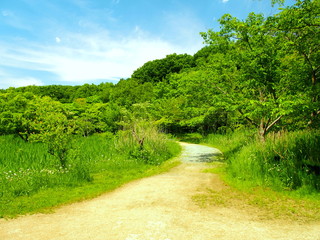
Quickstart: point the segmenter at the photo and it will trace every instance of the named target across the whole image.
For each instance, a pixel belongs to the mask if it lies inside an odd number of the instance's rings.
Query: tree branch
[[[266,132],[268,132],[270,129],[272,127],[284,116],[282,115],[280,116],[276,119],[266,128]]]
[[[253,121],[253,120],[246,116],[245,117],[244,114],[241,109],[238,109],[239,113],[244,116],[245,119],[247,120],[252,124],[257,127],[259,127],[259,125]]]

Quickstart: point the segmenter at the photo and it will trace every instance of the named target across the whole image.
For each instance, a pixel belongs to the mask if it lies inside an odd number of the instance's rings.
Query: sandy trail
[[[217,191],[225,187],[217,175],[202,172],[207,167],[205,163],[194,163],[200,159],[204,162],[211,153],[216,154],[217,150],[202,146],[191,144],[184,144],[185,150],[181,157],[183,163],[167,173],[132,182],[110,193],[105,194],[95,199],[62,207],[52,214],[38,214],[11,220],[0,220],[0,240],[7,240],[84,240],[186,240],[243,239],[247,240],[260,239],[320,240],[320,226],[316,224],[310,224],[286,223],[278,221],[261,221],[241,210],[216,207],[205,209],[198,207],[192,200],[193,195],[203,192],[208,187]]]

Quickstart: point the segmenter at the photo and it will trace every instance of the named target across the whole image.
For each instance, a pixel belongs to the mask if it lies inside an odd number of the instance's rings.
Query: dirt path
[[[206,240],[243,239],[247,240],[260,239],[320,240],[320,226],[316,224],[304,225],[277,221],[265,222],[256,219],[242,210],[238,210],[218,207],[203,209],[197,206],[192,200],[193,195],[203,192],[208,187],[218,190],[225,187],[216,175],[202,172],[206,167],[206,163],[193,163],[198,160],[206,161],[211,154],[217,154],[216,149],[190,144],[184,144],[185,151],[182,156],[182,164],[167,173],[132,182],[117,190],[92,200],[74,204],[62,207],[52,214],[40,214],[22,217],[12,220],[0,220],[0,240],[7,240],[96,240]]]

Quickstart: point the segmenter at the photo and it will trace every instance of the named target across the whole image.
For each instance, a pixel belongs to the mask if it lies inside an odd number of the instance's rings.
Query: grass
[[[302,195],[297,191],[275,191],[269,188],[257,186],[253,187],[243,183],[235,182],[229,176],[226,170],[227,169],[226,164],[220,163],[214,163],[212,169],[206,171],[219,175],[223,181],[227,183],[226,187],[220,191],[216,191],[208,188],[206,193],[196,195],[192,198],[201,208],[218,207],[233,208],[247,213],[252,216],[261,220],[280,220],[300,222],[311,222],[320,221],[320,193],[316,193],[307,195]]]
[[[45,145],[40,143],[27,143],[13,136],[0,136],[1,147],[0,152],[0,217],[14,217],[18,215],[48,210],[55,206],[95,197],[103,193],[114,189],[130,181],[162,172],[177,164],[177,162],[164,162],[180,153],[180,147],[176,142],[165,139],[163,135],[159,133],[153,132],[155,134],[154,138],[160,137],[161,141],[157,152],[149,151],[143,155],[154,161],[149,162],[139,156],[134,156],[130,155],[130,149],[139,152],[136,148],[136,142],[131,145],[126,145],[128,151],[123,151],[119,146],[123,140],[119,137],[109,134],[92,136],[87,138],[76,138],[72,158],[68,159],[67,165],[64,169],[59,164],[59,160],[47,153]],[[159,151],[165,156],[158,160]]]
[[[219,175],[228,186],[223,191],[215,191],[209,188],[207,194],[199,194],[193,198],[201,207],[211,206],[228,207],[242,209],[261,219],[271,220],[276,218],[285,220],[290,219],[294,221],[320,221],[320,194],[319,190],[320,178],[312,169],[319,167],[320,159],[319,147],[320,145],[320,133],[316,131],[283,132],[269,135],[265,143],[258,141],[253,131],[244,131],[223,135],[209,135],[203,138],[201,143],[216,147],[223,152],[225,161],[219,167],[215,167],[210,171]]]
[[[295,190],[304,191],[306,194],[320,191],[320,177],[316,170],[320,168],[320,133],[315,131],[314,132],[306,131],[298,132],[287,132],[275,135],[270,135],[265,142],[257,141],[243,147],[239,152],[228,159],[228,173],[236,179],[243,181],[252,182],[259,186],[266,186],[278,190]]]
[[[237,132],[225,135],[209,135],[202,141],[223,151],[227,166],[227,170],[230,180],[238,184],[247,185],[251,187],[258,186],[262,186],[269,187],[275,190],[282,191],[294,190],[307,195],[320,191],[320,177],[318,172],[320,169],[320,131],[306,131],[288,132],[284,132],[269,134],[265,142],[263,142],[257,139],[254,132],[248,131]]]
[[[0,209],[1,217],[10,218],[29,213],[30,214],[40,212],[45,213],[52,212],[56,207],[67,204],[94,198],[100,195],[113,190],[128,182],[145,177],[150,176],[164,172],[180,163],[173,159],[166,162],[159,166],[145,165],[138,167],[134,169],[130,168],[124,168],[121,170],[116,172],[112,171],[105,171],[93,174],[93,180],[92,182],[75,187],[59,187],[42,190],[31,196],[23,196],[18,198],[13,201],[9,201],[4,204],[2,202]]]

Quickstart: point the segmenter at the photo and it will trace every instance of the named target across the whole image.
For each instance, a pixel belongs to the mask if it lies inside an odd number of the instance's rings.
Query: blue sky
[[[219,30],[218,19],[225,13],[229,13],[241,19],[245,19],[249,12],[263,13],[266,17],[277,12],[277,7],[271,8],[271,0],[0,0],[0,89],[30,85],[48,85],[52,84],[73,85],[78,85],[86,83],[116,82],[120,78],[128,78],[134,70],[151,60],[162,58],[171,53],[184,53],[193,54],[202,48],[203,44],[199,33],[210,29]],[[289,0],[287,4],[292,4],[294,0]]]

